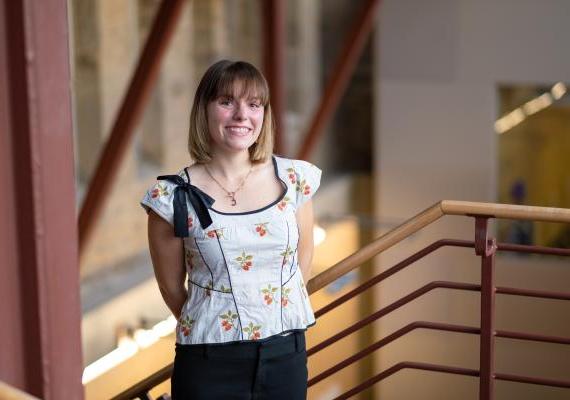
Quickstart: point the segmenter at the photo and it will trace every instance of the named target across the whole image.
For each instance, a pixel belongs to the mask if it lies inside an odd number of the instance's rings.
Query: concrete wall
[[[570,14],[570,3],[563,0],[485,0],[481,1],[459,0],[385,0],[382,5],[375,42],[375,182],[377,216],[387,221],[404,220],[441,199],[450,199],[494,202],[497,197],[497,137],[492,128],[498,112],[498,85],[502,83],[552,84],[557,81],[570,81],[570,54],[566,50],[570,30],[567,19]],[[389,346],[377,355],[377,370],[382,370],[399,361],[424,361],[478,368],[478,340],[445,333],[419,331],[408,335],[400,342]],[[430,281],[442,279],[479,282],[478,262],[471,250],[441,250],[378,288],[378,307],[386,305]],[[432,293],[388,317],[378,324],[378,337],[383,336],[414,320],[438,320],[478,325],[478,295],[440,291]],[[421,372],[404,371],[377,385],[377,394],[389,399],[414,399],[420,391],[423,399],[477,399],[478,383],[476,379]],[[448,217],[384,254],[377,263],[383,270],[418,249],[442,237],[473,238],[473,223],[472,219]],[[543,398],[556,399],[568,396],[568,392],[520,385],[497,383],[497,398],[537,399],[537,390]],[[498,346],[498,363],[505,373],[516,364],[514,355],[520,352],[500,342]],[[566,320],[559,327],[558,335],[569,335],[570,321]],[[533,331],[533,321],[527,321],[522,330]],[[540,288],[547,289],[557,282],[551,278]],[[528,349],[530,345],[523,343],[521,348]],[[548,371],[544,362],[541,372]]]

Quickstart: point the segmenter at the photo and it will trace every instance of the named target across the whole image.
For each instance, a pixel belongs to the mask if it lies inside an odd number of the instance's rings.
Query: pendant
[[[228,196],[231,200],[231,204],[232,206],[236,206],[237,203],[235,198],[235,194],[234,192],[230,192],[229,194],[228,192]]]

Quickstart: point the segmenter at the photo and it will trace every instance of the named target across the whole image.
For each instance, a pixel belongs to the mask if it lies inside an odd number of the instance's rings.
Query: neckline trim
[[[271,155],[272,159],[274,170],[275,177],[279,180],[283,188],[282,192],[278,198],[269,204],[260,208],[254,210],[241,212],[229,212],[219,211],[214,208],[213,209],[213,205],[208,207],[208,209],[218,214],[223,215],[245,215],[258,213],[266,210],[272,207],[282,201],[286,195],[288,190],[288,187],[286,183],[279,174],[278,169],[276,155]],[[189,183],[191,183],[190,178],[188,171],[188,167],[185,167],[184,170]]]

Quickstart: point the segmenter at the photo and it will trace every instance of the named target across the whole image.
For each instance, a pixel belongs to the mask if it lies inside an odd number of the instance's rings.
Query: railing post
[[[494,273],[494,259],[496,248],[496,243],[495,239],[488,239],[488,216],[477,216],[475,222],[475,250],[477,255],[481,256],[481,287],[480,310],[481,314],[480,325],[481,330],[480,337],[480,373],[479,400],[492,400],[494,396],[494,312],[495,296]]]

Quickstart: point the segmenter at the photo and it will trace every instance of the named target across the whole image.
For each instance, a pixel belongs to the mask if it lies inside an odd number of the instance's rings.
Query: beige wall
[[[570,12],[570,3],[564,1],[514,0],[456,1],[385,0],[382,4],[376,39],[375,132],[376,215],[387,222],[407,219],[440,199],[450,199],[494,202],[497,198],[497,139],[492,127],[498,112],[498,85],[503,82],[552,84],[557,81],[570,81],[570,62],[564,38],[570,34],[564,16]],[[377,354],[377,371],[383,370],[399,361],[423,361],[478,368],[478,340],[449,333],[416,331]],[[472,250],[442,250],[387,281],[377,291],[379,308],[432,280],[479,281],[479,266]],[[413,320],[445,321],[478,325],[478,295],[440,290],[424,296],[378,323],[378,336],[384,336]],[[421,399],[477,399],[477,379],[424,372],[404,371],[377,385],[377,395],[387,399],[416,399],[421,392]],[[470,218],[447,218],[409,239],[379,258],[378,267],[383,270],[420,248],[442,237],[473,239],[473,222]],[[555,309],[568,315],[570,309],[548,302],[538,302],[534,312],[520,317],[524,299],[501,299],[498,303],[497,326],[511,328],[511,316],[520,323],[516,327],[529,332],[537,331],[538,317],[556,321],[558,335],[568,336],[570,320],[552,315]],[[552,373],[569,379],[567,360],[563,373],[559,367],[549,368],[545,360],[533,362],[535,344],[499,340],[497,344],[497,367],[501,372]],[[497,383],[497,399],[567,398],[568,392],[520,385]],[[559,284],[559,276],[546,280],[536,288],[547,289]],[[546,273],[541,261],[530,259],[539,273]],[[519,284],[533,286],[538,281],[529,278]],[[551,358],[559,355],[559,350],[549,347]],[[562,277],[568,283],[570,275]]]

